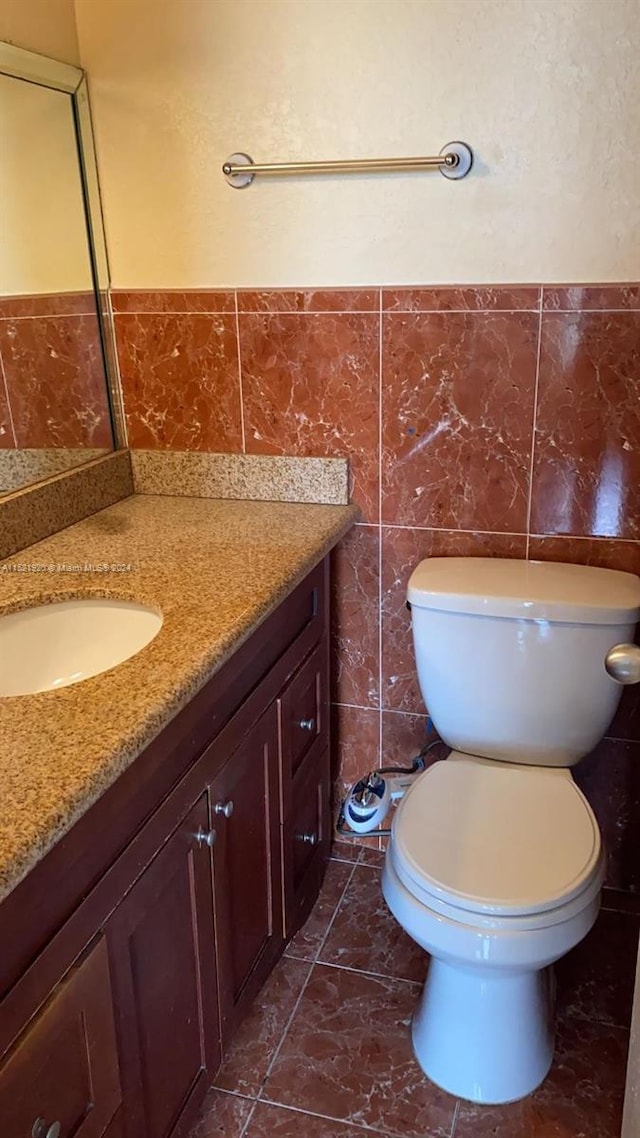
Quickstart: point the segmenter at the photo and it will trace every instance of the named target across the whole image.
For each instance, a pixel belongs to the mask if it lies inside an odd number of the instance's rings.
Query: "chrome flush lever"
[[[621,643],[611,648],[605,658],[605,668],[610,677],[619,684],[626,685],[640,683],[640,647],[633,644]]]

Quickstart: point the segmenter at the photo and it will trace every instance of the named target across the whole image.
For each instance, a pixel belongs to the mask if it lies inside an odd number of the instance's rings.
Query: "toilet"
[[[585,937],[597,918],[605,857],[597,822],[570,769],[599,742],[615,714],[623,687],[607,672],[609,651],[617,645],[612,661],[638,651],[630,646],[640,611],[640,579],[632,574],[583,566],[502,559],[430,558],[416,566],[407,588],[420,689],[436,729],[452,753],[419,775],[395,811],[381,887],[389,909],[408,934],[430,954],[428,975],[411,1027],[416,1058],[428,1078],[453,1095],[479,1103],[494,1104],[516,1100],[536,1089],[551,1068],[554,1044],[554,981],[552,965]]]

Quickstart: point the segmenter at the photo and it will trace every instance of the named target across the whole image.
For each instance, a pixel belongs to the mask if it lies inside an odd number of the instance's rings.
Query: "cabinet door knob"
[[[318,841],[318,836],[314,833],[305,833],[298,836],[301,841],[306,844],[310,844],[312,846],[316,845]]]
[[[214,847],[217,835],[215,829],[208,832],[206,832],[201,826],[195,836],[198,846],[206,845],[210,848]],[[48,1134],[45,1138],[49,1138]]]
[[[55,1121],[48,1127],[45,1118],[39,1117],[34,1122],[31,1133],[31,1138],[59,1138],[61,1130],[61,1125],[59,1121]]]
[[[310,718],[306,719],[300,719],[298,726],[302,729],[311,732],[315,730],[316,723],[315,718]]]
[[[227,802],[217,802],[214,808],[215,814],[224,816],[225,818],[230,819],[233,813],[234,805],[232,800],[228,800]]]

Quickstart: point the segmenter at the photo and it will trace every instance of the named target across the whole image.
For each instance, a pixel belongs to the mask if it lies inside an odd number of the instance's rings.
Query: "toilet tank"
[[[617,709],[622,689],[605,671],[605,656],[612,646],[633,640],[640,609],[640,578],[630,573],[561,563],[479,558],[430,558],[418,564],[410,579],[407,594],[411,609],[414,647],[421,692],[439,735],[454,749],[492,759],[542,766],[571,766],[594,747],[606,731]]]

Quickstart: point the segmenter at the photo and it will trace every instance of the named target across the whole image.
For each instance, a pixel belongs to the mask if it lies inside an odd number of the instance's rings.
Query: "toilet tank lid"
[[[640,614],[640,578],[633,574],[609,569],[563,563],[494,558],[435,557],[422,560],[413,572],[408,583],[407,597],[411,605],[420,608],[486,616],[584,624],[624,624],[637,621]]]

